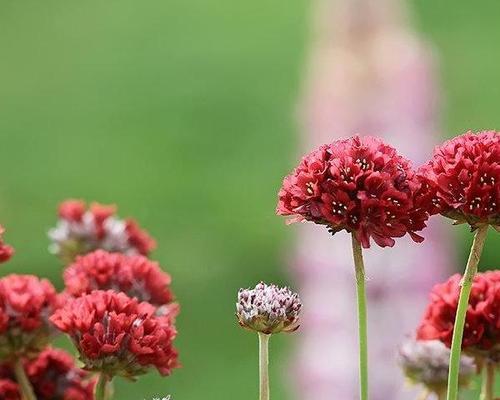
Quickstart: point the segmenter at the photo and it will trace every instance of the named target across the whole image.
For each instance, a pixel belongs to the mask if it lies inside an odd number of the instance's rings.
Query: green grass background
[[[309,2],[305,0],[274,1],[186,0],[104,1],[0,0],[0,220],[8,229],[7,239],[18,249],[15,257],[1,272],[39,273],[61,286],[61,266],[47,251],[46,230],[54,224],[56,204],[62,199],[72,197],[118,203],[121,216],[134,215],[158,239],[159,247],[154,255],[173,276],[175,290],[182,305],[178,342],[184,367],[165,380],[152,373],[135,384],[118,382],[116,399],[141,400],[172,393],[175,400],[256,399],[256,337],[237,328],[233,316],[236,290],[262,279],[286,282],[283,249],[291,234],[280,219],[274,216],[275,196],[282,176],[293,164],[292,154],[297,144],[293,113],[300,84],[308,38]],[[446,103],[443,136],[450,136],[468,128],[500,127],[499,54],[498,50],[500,1],[480,1],[422,0],[415,3],[417,25],[434,44],[440,55]],[[286,361],[293,337],[273,338],[273,398],[288,398],[280,365]],[[491,234],[482,266],[498,267],[498,236]],[[464,261],[470,235],[459,227],[457,251]]]

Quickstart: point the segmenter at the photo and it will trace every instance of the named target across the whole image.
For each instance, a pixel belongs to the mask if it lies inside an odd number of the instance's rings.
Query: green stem
[[[102,373],[99,376],[99,378],[95,388],[95,400],[107,400],[108,398],[108,383],[112,380],[108,376]]]
[[[269,392],[269,373],[268,369],[269,363],[269,340],[271,335],[269,335],[259,332],[259,371],[260,389],[260,393],[259,400],[269,400],[270,397]]]
[[[37,400],[32,386],[25,372],[22,361],[21,359],[17,359],[14,364],[14,371],[16,378],[18,384],[19,384],[22,394],[23,400]]]
[[[363,258],[361,245],[353,233],[352,238],[352,245],[356,279],[357,296],[358,316],[359,342],[359,363],[360,385],[360,400],[368,400],[368,351],[367,328],[366,292],[365,287],[365,275]]]
[[[483,378],[481,395],[480,400],[494,400],[493,391],[494,391],[495,371],[495,364],[491,362],[487,362],[484,368],[484,374]]]
[[[478,228],[476,231],[468,260],[464,275],[461,284],[461,290],[456,315],[451,348],[449,373],[448,382],[447,400],[458,400],[459,370],[463,333],[465,324],[466,314],[473,282],[475,276],[486,237],[488,226],[486,225]]]

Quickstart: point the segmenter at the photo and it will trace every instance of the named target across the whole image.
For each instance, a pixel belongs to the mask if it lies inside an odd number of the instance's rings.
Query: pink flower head
[[[7,261],[11,258],[14,253],[14,251],[13,247],[4,243],[2,235],[3,235],[5,231],[4,227],[0,224],[0,263],[6,262]]]
[[[59,256],[65,262],[72,262],[76,255],[88,253],[97,249],[102,249],[113,252],[119,252],[127,254],[141,254],[147,256],[156,246],[155,242],[146,231],[142,230],[135,221],[130,219],[124,220],[116,217],[116,206],[92,203],[88,209],[84,201],[78,200],[68,200],[59,205],[59,219],[56,227],[49,231],[49,236],[52,241],[51,251]]]
[[[29,275],[10,275],[0,279],[0,360],[25,355],[29,356],[38,353],[48,342],[51,330],[48,318],[57,305],[57,295],[55,289],[48,280]]]
[[[446,142],[436,148],[432,158],[429,162],[420,168],[417,174],[423,183],[419,201],[426,204],[431,214],[441,214],[455,220],[459,223],[468,223],[474,228],[481,224],[489,224],[500,230],[500,133],[496,131],[486,131],[477,133],[469,132]]]
[[[463,342],[463,348],[468,351],[470,355],[488,357],[496,362],[500,361],[500,270],[476,274],[474,280],[467,313]],[[436,285],[432,290],[430,297],[430,302],[426,309],[423,319],[417,331],[417,338],[421,340],[440,340],[450,348],[451,344],[460,291],[461,276],[457,273],[444,283]]]
[[[171,283],[171,276],[162,271],[158,263],[150,260],[140,255],[133,255],[129,256],[119,253],[110,253],[103,250],[98,250],[83,256],[77,256],[76,260],[64,272],[64,280],[67,292],[71,295],[77,297],[83,294],[87,294],[95,290],[105,290],[109,289],[124,292],[130,297],[134,297],[141,301],[146,301],[156,306],[164,305],[173,302],[173,295],[169,287]]]
[[[76,345],[86,369],[103,372],[111,376],[118,375],[131,378],[146,372],[148,368],[154,367],[163,375],[169,375],[172,369],[178,366],[177,353],[172,344],[176,334],[175,328],[168,320],[154,316],[155,308],[147,302],[139,302],[123,293],[109,291],[94,291],[73,300],[54,313],[51,319],[58,329],[68,334]]]
[[[409,161],[397,154],[396,150],[378,138],[354,136],[325,145],[305,156],[297,168],[285,178],[279,196],[277,215],[292,216],[291,222],[306,220],[327,226],[332,233],[344,230],[352,232],[365,248],[370,247],[370,236],[380,247],[393,246],[395,242],[393,238],[401,237],[408,233],[414,241],[420,242],[424,239],[414,232],[424,229],[428,215],[425,211],[414,206],[413,198],[419,186]]]

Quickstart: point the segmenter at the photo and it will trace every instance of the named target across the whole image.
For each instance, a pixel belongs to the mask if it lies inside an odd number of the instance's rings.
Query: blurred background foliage
[[[159,247],[154,256],[174,278],[174,289],[182,305],[177,343],[184,367],[165,380],[152,373],[134,384],[119,381],[116,390],[118,400],[141,400],[172,393],[175,399],[256,399],[256,337],[237,328],[233,314],[237,287],[252,285],[261,279],[286,283],[285,250],[292,233],[274,213],[276,193],[283,175],[294,164],[296,141],[295,109],[305,62],[309,32],[309,4],[306,0],[237,2],[226,0],[66,1],[0,0],[0,167],[3,172],[0,188],[0,221],[8,228],[6,239],[17,248],[17,256],[1,272],[34,273],[51,278],[60,288],[62,266],[47,251],[46,230],[54,224],[56,206],[63,198],[72,197],[118,204],[121,216],[134,216],[158,239]],[[492,0],[479,2],[422,0],[414,3],[416,24],[434,44],[441,61],[445,104],[442,135],[448,137],[470,128],[499,128],[498,51],[500,2]],[[277,337],[272,341],[273,398],[287,398],[283,366],[293,337]],[[500,243],[497,235],[490,234],[482,267],[497,267]],[[456,251],[465,259],[470,237],[465,228],[458,230]]]

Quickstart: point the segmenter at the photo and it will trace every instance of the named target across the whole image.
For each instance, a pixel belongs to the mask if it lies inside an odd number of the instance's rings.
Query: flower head
[[[75,262],[64,271],[64,280],[67,292],[71,295],[77,297],[83,294],[87,294],[95,290],[104,290],[111,289],[124,292],[130,297],[134,297],[141,301],[146,301],[156,306],[164,305],[173,302],[173,295],[170,289],[171,277],[166,273],[162,271],[158,263],[150,260],[140,255],[126,255],[119,253],[110,253],[103,250],[97,250],[93,252],[76,258]]]
[[[85,365],[85,369],[103,372],[111,376],[118,375],[131,378],[144,373],[151,367],[155,367],[163,375],[169,375],[172,369],[178,366],[177,359],[177,353],[172,344],[176,334],[174,327],[169,320],[154,316],[155,307],[146,302],[139,302],[123,293],[109,291],[95,291],[72,300],[62,308],[57,310],[51,318],[56,327],[70,336],[80,353],[80,358]]]
[[[353,233],[365,248],[370,247],[370,237],[380,246],[394,246],[394,238],[401,237],[408,233],[414,241],[420,242],[424,239],[415,233],[425,227],[428,214],[414,205],[414,196],[419,186],[409,161],[399,155],[396,150],[377,138],[355,136],[325,145],[305,156],[294,172],[285,178],[280,193],[276,214],[293,217],[292,222],[305,220],[328,226],[332,233],[343,230]]]
[[[51,251],[59,256],[66,262],[71,262],[76,255],[90,252],[97,249],[102,249],[113,252],[119,252],[127,254],[141,254],[147,256],[156,246],[155,242],[146,231],[142,230],[133,219],[121,220],[116,215],[116,207],[112,205],[103,205],[93,202],[88,209],[83,201],[77,200],[68,200],[59,205],[59,219],[56,227],[49,231],[49,236],[52,241]]]
[[[418,196],[420,204],[426,203],[430,213],[435,214],[441,214],[455,220],[459,223],[468,223],[474,228],[482,224],[490,224],[498,229],[500,228],[500,132],[494,131],[485,131],[477,133],[469,132],[446,142],[435,149],[432,159],[418,170],[419,179],[423,182],[422,189]]]
[[[48,342],[51,330],[48,318],[57,305],[57,297],[55,289],[49,281],[29,275],[10,275],[0,279],[0,359],[5,359],[22,356],[28,356],[38,353]]]
[[[14,253],[14,250],[12,246],[5,244],[2,237],[5,231],[4,227],[0,224],[0,263],[6,262],[7,261],[11,258]]]
[[[5,400],[21,400],[20,392],[19,391],[19,387],[15,381],[11,379],[7,378],[0,378],[0,399]]]
[[[500,270],[476,274],[473,284],[466,319],[462,347],[469,354],[479,357],[485,357],[494,361],[500,361]],[[433,287],[430,297],[430,302],[427,307],[422,321],[417,331],[417,338],[423,340],[440,340],[450,348],[451,344],[460,291],[461,276],[457,274],[444,283]]]
[[[419,340],[409,339],[400,347],[399,358],[399,362],[405,374],[410,381],[415,384],[422,384],[431,391],[437,393],[441,393],[446,390],[448,377],[450,350],[441,342],[437,340]],[[465,386],[476,373],[476,366],[473,358],[466,356],[462,356],[460,363],[460,384]]]
[[[240,325],[248,329],[267,334],[272,334],[282,332],[292,332],[298,329],[299,314],[302,306],[298,294],[293,292],[287,288],[280,288],[273,284],[269,285],[262,282],[253,289],[240,289],[238,293],[238,301],[236,304],[236,314]]]

